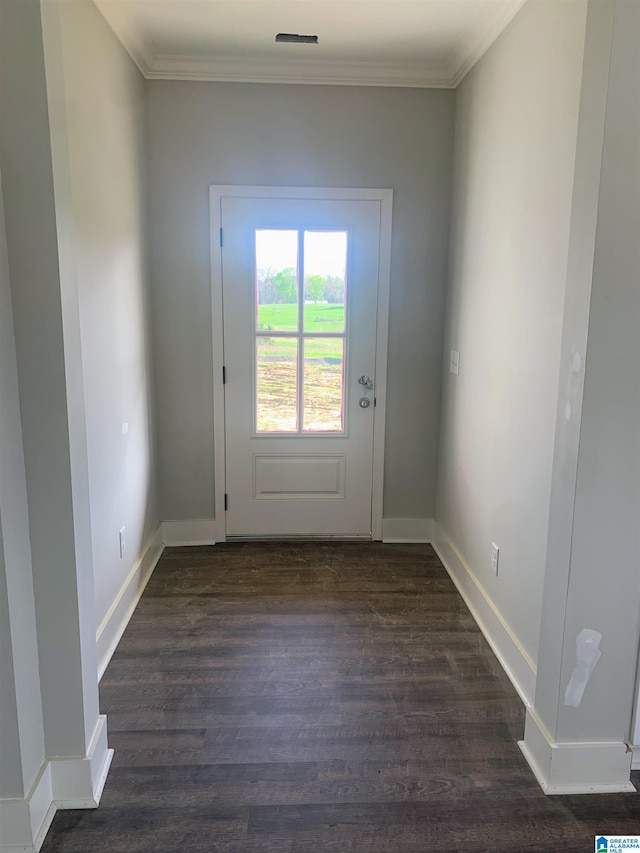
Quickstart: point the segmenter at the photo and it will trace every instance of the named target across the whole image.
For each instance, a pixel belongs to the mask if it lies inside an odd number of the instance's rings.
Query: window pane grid
[[[324,231],[256,230],[256,317],[254,329],[256,374],[255,427],[257,433],[299,435],[344,433],[344,371],[346,347],[346,266],[347,232]]]

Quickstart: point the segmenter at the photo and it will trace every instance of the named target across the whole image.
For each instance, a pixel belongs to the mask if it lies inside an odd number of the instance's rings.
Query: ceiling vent
[[[275,42],[278,43],[311,44],[318,44],[318,35],[307,35],[288,33],[278,33],[275,37]]]

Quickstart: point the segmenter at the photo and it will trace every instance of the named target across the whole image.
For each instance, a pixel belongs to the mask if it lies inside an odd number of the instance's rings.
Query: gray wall
[[[149,339],[145,216],[146,212],[145,127],[145,84],[141,75],[94,5],[86,0],[61,3],[61,29],[68,145],[81,336],[96,611],[96,627],[100,625],[158,523],[152,415],[151,350]],[[119,550],[119,529],[126,527],[126,551],[121,560]]]
[[[213,426],[208,188],[210,184],[344,186],[394,188],[387,430],[384,517],[433,517],[435,502],[444,301],[448,229],[454,93],[448,91],[151,81],[148,85],[148,148],[152,282],[162,519],[211,518],[214,514]]]
[[[451,258],[446,335],[437,520],[500,615],[531,658],[537,658],[549,512],[556,407],[586,15],[586,2],[530,0],[457,90]],[[456,377],[448,372],[448,350],[460,350],[460,374]],[[489,565],[492,541],[500,547],[499,577],[494,576]]]

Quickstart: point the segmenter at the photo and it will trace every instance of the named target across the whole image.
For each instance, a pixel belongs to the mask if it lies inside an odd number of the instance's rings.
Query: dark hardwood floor
[[[640,798],[633,794],[573,797],[544,797],[516,745],[523,731],[523,706],[430,546],[335,543],[267,544],[172,549],[165,551],[101,684],[101,702],[115,755],[100,807],[94,811],[59,811],[42,849],[43,853],[118,853],[216,851],[223,853],[349,853],[533,853],[594,851],[594,834],[640,834]]]

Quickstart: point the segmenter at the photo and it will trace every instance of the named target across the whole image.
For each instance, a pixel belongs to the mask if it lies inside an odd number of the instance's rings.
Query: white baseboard
[[[57,758],[50,761],[54,802],[59,809],[88,809],[97,807],[99,803],[113,755],[113,750],[108,748],[107,739],[107,719],[105,715],[99,715],[86,756],[78,758]]]
[[[162,526],[159,526],[144,548],[141,556],[132,568],[105,617],[99,627],[96,635],[98,667],[98,677],[101,679],[116,648],[163,551]]]
[[[37,853],[42,845],[56,811],[53,795],[50,762],[45,762],[27,797],[23,799],[0,799],[0,853]]]
[[[529,708],[533,703],[535,691],[536,665],[524,649],[513,631],[504,619],[486,591],[447,535],[438,524],[434,522],[434,534],[432,543],[437,553],[478,625],[525,705]]]
[[[28,796],[22,799],[0,799],[0,853],[38,853],[43,843],[57,809],[85,809],[97,807],[100,801],[113,755],[113,750],[108,748],[107,737],[106,716],[100,715],[97,721],[86,756],[79,758],[69,758],[51,759],[45,763]]]
[[[431,543],[433,536],[433,519],[429,518],[384,518],[382,522],[382,539],[383,543]]]
[[[196,520],[172,521],[163,521],[162,526],[162,537],[165,546],[178,546],[211,545],[216,544],[216,519],[194,519]]]
[[[518,744],[545,794],[554,795],[601,793],[635,792],[635,788],[629,780],[632,754],[625,742],[583,743],[554,743],[533,711],[527,708],[525,727],[525,739]]]

